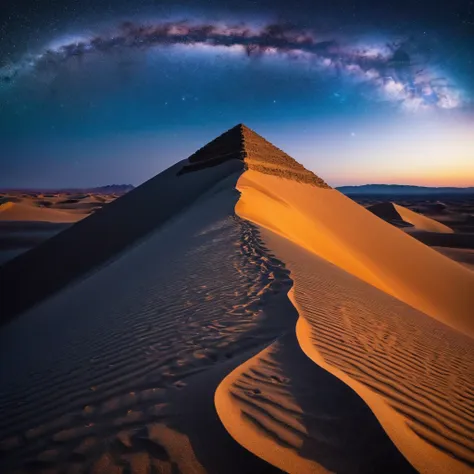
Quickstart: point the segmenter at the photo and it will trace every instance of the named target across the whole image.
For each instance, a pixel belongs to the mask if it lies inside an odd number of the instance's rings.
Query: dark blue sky
[[[233,125],[243,121],[334,185],[373,182],[396,182],[420,184],[474,185],[474,52],[474,2],[456,0],[438,5],[426,1],[389,3],[368,1],[302,2],[258,1],[218,2],[104,2],[54,1],[44,6],[32,1],[22,0],[6,7],[0,30],[0,187],[60,187],[142,182],[192,152]]]

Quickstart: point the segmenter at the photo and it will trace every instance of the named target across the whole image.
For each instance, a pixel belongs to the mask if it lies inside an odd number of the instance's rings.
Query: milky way
[[[71,60],[97,54],[105,55],[126,50],[141,51],[175,45],[192,46],[201,45],[210,48],[230,48],[239,50],[251,59],[271,55],[286,60],[309,61],[317,66],[316,71],[321,74],[332,74],[366,86],[363,90],[371,93],[369,97],[390,102],[410,110],[437,108],[446,110],[464,106],[464,99],[460,90],[450,81],[440,76],[438,70],[432,65],[425,63],[420,66],[420,59],[414,60],[409,52],[409,44],[401,41],[388,41],[382,44],[354,45],[347,41],[320,39],[315,31],[301,30],[285,25],[273,24],[258,28],[243,25],[235,26],[226,25],[198,24],[183,21],[151,24],[139,24],[125,21],[118,28],[84,38],[59,42],[35,54],[28,54],[20,61],[0,69],[0,79],[5,85],[14,84],[20,77],[40,75],[42,71],[58,71]]]

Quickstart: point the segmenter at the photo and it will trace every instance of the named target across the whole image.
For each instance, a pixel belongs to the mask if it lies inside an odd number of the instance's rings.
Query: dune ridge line
[[[466,318],[458,320],[458,309],[468,316],[470,301],[466,290],[474,288],[469,272],[377,218],[332,190],[322,189],[248,170],[240,178],[236,186],[242,194],[236,206],[236,214],[257,224],[270,251],[287,265],[295,283],[290,293],[299,315],[296,333],[300,346],[306,355],[355,390],[371,409],[398,448],[420,472],[467,472],[473,469],[474,447],[470,433],[474,432],[473,359],[472,321]],[[345,210],[344,218],[353,208],[363,222],[380,230],[399,251],[407,251],[428,267],[451,270],[462,288],[449,282],[444,314],[436,313],[427,315],[394,298],[393,278],[387,278],[387,264],[375,268],[372,275],[360,271],[380,251],[377,247],[373,251],[356,239],[358,230],[346,240],[360,247],[349,256],[362,259],[363,267],[335,259],[324,233],[330,237],[338,223],[331,222],[327,214],[319,217],[324,204],[334,212]],[[282,456],[271,454],[282,450],[282,440],[273,441],[274,448],[259,448],[258,436],[243,418],[243,403],[235,401],[234,387],[241,388],[241,377],[248,378],[252,363],[248,362],[224,379],[216,394],[216,407],[225,426],[238,441],[280,468],[286,469],[292,465],[282,461]],[[425,297],[420,299],[416,291],[404,291],[401,299],[433,311],[426,286],[417,289],[425,292]],[[444,324],[467,330],[465,334],[454,331]],[[327,334],[318,323],[321,319],[331,332]],[[309,210],[304,208],[304,202],[318,203]],[[235,429],[238,423],[246,425],[249,431]],[[379,364],[375,358],[376,351],[381,351]],[[449,292],[460,299],[461,303],[449,296]],[[448,375],[451,366],[456,373]],[[298,216],[307,223],[297,222]],[[339,234],[338,244],[345,235]],[[373,280],[381,275],[384,280]],[[317,217],[312,223],[308,217]],[[254,446],[249,440],[254,436]]]

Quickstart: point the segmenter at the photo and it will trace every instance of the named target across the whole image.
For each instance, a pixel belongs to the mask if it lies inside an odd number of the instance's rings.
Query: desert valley
[[[474,473],[474,196],[421,196],[339,191],[242,123],[138,187],[121,189],[3,192],[0,207],[0,472],[11,473],[294,473]]]

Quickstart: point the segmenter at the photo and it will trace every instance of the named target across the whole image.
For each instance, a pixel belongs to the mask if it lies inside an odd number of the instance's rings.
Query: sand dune
[[[403,206],[390,202],[377,203],[366,208],[379,217],[397,226],[402,227],[409,226],[416,230],[441,233],[453,233],[454,231],[450,227],[435,220],[413,211]]]
[[[366,402],[396,446],[419,472],[468,472],[474,465],[474,444],[471,436],[474,431],[474,343],[471,338],[452,329],[430,316],[411,307],[379,289],[390,281],[381,268],[401,269],[384,257],[376,246],[366,248],[356,233],[381,235],[391,251],[391,259],[403,249],[412,258],[424,258],[424,267],[419,263],[417,278],[422,279],[428,265],[451,269],[468,288],[474,289],[472,277],[468,272],[361,209],[349,212],[353,204],[332,191],[289,181],[247,171],[236,184],[242,195],[236,207],[237,214],[259,224],[266,245],[289,268],[294,283],[291,298],[300,316],[297,326],[297,337],[302,349],[314,362],[349,386]],[[302,393],[311,393],[310,369],[304,371],[303,384],[290,369],[295,349],[283,351],[280,341],[231,373],[220,386],[216,395],[216,406],[223,423],[235,439],[248,449],[288,472],[344,471],[344,466],[335,464],[341,456],[328,457],[329,450],[316,449],[331,438],[333,449],[341,440],[327,436],[310,413],[330,415],[331,411],[318,405],[318,397],[313,395],[303,408],[292,385],[300,385]],[[447,308],[444,319],[460,328],[456,305]],[[349,472],[364,460],[364,449],[357,449],[358,459],[353,459]],[[468,333],[472,330],[467,317],[462,326]],[[308,443],[315,447],[303,454],[302,446]],[[355,228],[350,218],[354,213],[360,224]],[[410,297],[417,285],[413,278],[414,288],[402,295]],[[468,296],[467,292],[458,294],[463,304]],[[474,306],[467,301],[466,317]],[[434,288],[430,294],[425,286],[426,296],[436,297]],[[342,214],[349,222],[337,222]],[[380,266],[372,265],[376,255]],[[372,273],[364,272],[368,262]],[[387,472],[384,467],[373,472]],[[330,378],[324,386],[331,387]],[[456,287],[449,290],[456,295]]]
[[[394,227],[332,189],[323,180],[241,124],[151,180],[0,269],[3,325],[0,329],[0,472],[180,473],[312,473],[316,472],[365,473],[474,473],[474,320],[474,273]]]
[[[471,314],[474,303],[474,275],[465,268],[443,256],[378,218],[337,191],[310,186],[248,170],[240,179],[236,187],[243,193],[236,207],[238,215],[279,234],[393,296],[453,327],[474,335],[474,319]],[[278,199],[274,198],[278,189]]]
[[[431,232],[448,233],[453,233],[454,231],[449,227],[435,220],[415,212],[405,207],[395,204],[393,204],[396,210],[403,220],[413,225],[415,229],[427,231]]]
[[[101,208],[109,202],[113,201],[115,197],[111,195],[98,196],[94,195],[63,194],[59,193],[52,195],[31,192],[26,194],[17,191],[4,194],[0,199],[0,245],[0,265],[29,250],[55,235],[69,226]]]
[[[51,209],[43,207],[39,207],[21,202],[21,203],[8,202],[0,205],[0,221],[34,221],[60,223],[69,223],[76,222],[81,219],[80,215],[70,213],[55,209]]]
[[[242,448],[229,437],[218,420],[213,407],[214,390],[225,375],[295,323],[294,318],[275,317],[280,306],[272,301],[280,295],[286,299],[289,283],[286,270],[279,276],[279,266],[262,253],[251,226],[234,216],[234,207],[238,197],[235,187],[238,173],[224,181],[220,180],[186,210],[107,266],[64,290],[4,326],[0,334],[0,423],[0,471],[46,469],[57,471],[89,468],[93,472],[146,472],[154,467],[158,472],[213,472],[248,473],[275,472],[271,467]]]
[[[225,163],[222,167],[206,170],[196,179],[191,175],[176,176],[185,161],[176,164],[125,195],[26,253],[0,267],[0,286],[6,290],[0,321],[6,321],[91,271],[98,266],[102,265],[173,217],[196,199],[220,179],[242,168],[243,164],[236,160]],[[18,299],[15,295],[22,291],[22,298]]]

